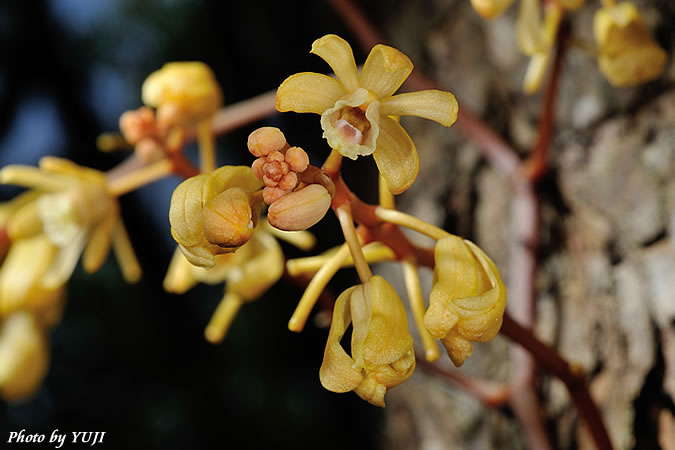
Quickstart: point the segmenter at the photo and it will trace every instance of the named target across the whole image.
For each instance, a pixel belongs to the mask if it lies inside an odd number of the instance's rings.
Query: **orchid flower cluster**
[[[97,144],[104,150],[133,147],[133,154],[125,163],[105,173],[53,157],[42,158],[39,167],[7,166],[0,170],[0,182],[27,187],[27,191],[0,207],[0,240],[4,261],[0,269],[0,394],[9,401],[28,397],[38,388],[48,368],[48,332],[60,319],[67,282],[80,259],[85,272],[98,271],[112,248],[127,282],[137,282],[142,273],[121,218],[118,197],[168,175],[178,174],[186,178],[173,192],[168,218],[177,246],[164,279],[164,290],[180,295],[200,283],[225,284],[223,297],[203,333],[211,343],[224,339],[239,309],[271,288],[283,276],[311,278],[290,320],[289,330],[301,332],[324,288],[341,267],[355,267],[360,283],[344,291],[335,302],[319,377],[322,386],[335,393],[352,391],[373,405],[383,406],[386,391],[411,377],[416,365],[415,345],[408,327],[407,310],[395,288],[381,276],[372,273],[371,264],[395,260],[401,263],[410,307],[428,361],[439,359],[438,338],[454,364],[460,367],[473,351],[473,343],[490,341],[501,328],[507,293],[494,262],[476,245],[396,209],[394,195],[405,192],[416,180],[420,161],[414,143],[399,122],[399,116],[418,116],[449,127],[457,119],[458,105],[452,93],[436,90],[396,94],[413,69],[410,59],[394,47],[375,45],[359,73],[350,44],[334,34],[317,39],[310,50],[328,63],[336,77],[308,72],[291,75],[277,88],[276,110],[320,114],[319,124],[330,149],[322,166],[313,165],[303,147],[290,144],[281,129],[265,126],[250,133],[247,144],[252,160],[251,166],[216,166],[212,119],[223,103],[222,92],[209,68],[201,62],[172,62],[149,76],[142,87],[143,106],[120,116],[120,136],[104,135]],[[343,157],[355,160],[372,155],[379,171],[379,205],[367,204],[351,191],[340,175]],[[346,242],[320,255],[286,261],[278,240],[282,240],[309,251],[317,239],[307,230],[324,218],[330,209],[336,214]],[[434,280],[427,307],[418,274],[420,266],[434,268]],[[434,238],[435,248],[419,248],[406,238],[401,226]],[[183,155],[184,142],[197,137],[201,162],[197,170]],[[351,326],[351,346],[345,349],[341,343]]]
[[[340,267],[354,265],[361,282],[342,293],[336,300],[319,379],[325,388],[334,392],[354,392],[373,405],[383,406],[386,391],[411,377],[416,363],[413,339],[409,331],[406,309],[394,287],[380,275],[373,275],[369,264],[384,260],[399,260],[403,266],[411,308],[425,349],[425,357],[432,362],[440,356],[434,338],[441,340],[454,364],[460,367],[473,351],[472,342],[490,341],[500,329],[507,293],[496,266],[477,245],[394,209],[394,194],[402,193],[414,183],[420,165],[414,143],[397,119],[402,115],[424,117],[449,127],[456,119],[458,106],[452,94],[437,90],[395,94],[414,68],[406,55],[389,46],[377,45],[371,51],[359,74],[350,44],[334,34],[315,40],[310,51],[327,61],[337,78],[309,72],[292,75],[281,84],[276,95],[277,110],[319,114],[322,131],[331,151],[322,167],[313,166],[303,148],[290,145],[282,131],[272,127],[259,128],[248,137],[248,149],[255,158],[251,168],[227,166],[185,180],[173,193],[170,214],[172,233],[187,261],[208,271],[219,271],[219,258],[229,258],[222,263],[228,267],[257,236],[266,236],[271,228],[283,232],[304,232],[323,218],[330,208],[336,213],[346,243],[322,255],[287,261],[289,275],[314,274],[288,324],[291,331],[301,332],[321,292]],[[343,156],[355,160],[372,154],[380,174],[380,205],[367,205],[351,192],[339,174]],[[418,275],[418,259],[425,257],[436,270],[428,309],[425,304]],[[436,238],[436,250],[418,248],[408,241],[398,226],[408,227]],[[228,293],[222,303],[223,319],[217,310],[212,321],[221,324],[217,336],[223,336],[241,301],[228,309]],[[281,275],[283,261],[280,256],[266,264],[269,280],[250,279],[262,291]],[[345,349],[340,343],[351,325],[351,349]],[[268,204],[266,225],[262,226],[261,211]]]
[[[597,58],[599,70],[613,86],[620,87],[635,86],[658,78],[664,71],[667,54],[652,37],[645,22],[636,6],[628,1],[618,3],[614,0],[602,0],[602,5],[595,13],[593,24],[593,33],[595,40],[595,45],[592,51]],[[555,38],[566,13],[577,9],[585,4],[585,0],[555,0],[540,2],[540,0],[520,0],[517,24],[517,37],[520,50],[531,58],[523,82],[523,90],[528,93],[536,92],[541,84],[554,48]],[[492,19],[502,14],[512,4],[514,0],[471,0],[472,5],[478,14],[487,19]]]

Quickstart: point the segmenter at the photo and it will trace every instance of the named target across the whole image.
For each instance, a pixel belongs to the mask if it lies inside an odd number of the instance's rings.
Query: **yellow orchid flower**
[[[5,318],[0,325],[0,395],[7,401],[20,401],[32,395],[39,387],[48,369],[49,358],[47,341],[43,331],[29,312],[19,311]]]
[[[244,303],[257,299],[282,276],[284,268],[284,258],[281,248],[273,236],[264,230],[257,228],[248,241],[234,253],[215,255],[215,265],[210,268],[199,267],[190,263],[180,251],[175,251],[164,281],[164,288],[169,292],[181,294],[190,289],[199,282],[210,284],[226,283],[224,297],[204,332],[206,337],[211,343],[222,341],[237,312]]]
[[[251,237],[259,216],[262,200],[262,181],[255,177],[250,167],[240,166],[224,166],[208,174],[201,174],[183,181],[173,192],[169,214],[172,235],[187,259],[194,265],[209,268],[215,265],[215,256],[219,254],[230,253],[245,244]]]
[[[425,326],[434,338],[441,339],[451,359],[456,366],[461,366],[470,355],[473,348],[471,342],[486,342],[494,338],[500,329],[506,304],[506,290],[496,266],[482,250],[473,243],[455,236],[449,236],[438,240],[435,250],[435,280],[430,296],[430,305],[424,317]]]
[[[7,225],[9,237],[13,240],[31,237],[43,232],[48,239],[58,250],[40,283],[47,289],[53,289],[63,285],[71,275],[81,255],[85,272],[94,272],[100,268],[112,247],[118,258],[125,280],[136,283],[142,274],[120,216],[117,199],[108,192],[103,172],[77,165],[65,159],[46,157],[40,161],[40,168],[16,165],[7,166],[0,170],[0,183],[13,184],[27,187],[39,192],[37,198],[21,207],[8,221]]]
[[[628,1],[617,4],[600,8],[594,16],[594,35],[599,47],[599,69],[612,85],[619,87],[634,86],[658,78],[663,72],[667,58],[666,52],[655,42],[650,33],[636,6]]]
[[[320,370],[320,381],[327,390],[340,393],[347,392],[352,390],[363,399],[374,405],[384,407],[384,397],[386,390],[403,382],[411,376],[415,367],[415,360],[412,337],[409,333],[407,319],[404,307],[394,288],[381,276],[374,276],[364,284],[349,288],[339,296],[335,304],[332,322],[322,364]],[[351,356],[345,351],[340,342],[351,322],[353,326],[351,345]]]
[[[452,93],[436,90],[429,90],[393,95],[412,72],[413,66],[408,57],[396,49],[385,45],[376,45],[371,51],[360,74],[357,69],[352,50],[348,43],[336,35],[326,35],[313,43],[311,52],[325,60],[331,66],[338,80],[322,74],[308,72],[292,75],[279,86],[276,98],[276,108],[280,111],[309,112],[321,115],[321,125],[330,146],[344,156],[355,160],[359,156],[372,155],[391,192],[400,194],[413,184],[419,169],[418,155],[413,142],[404,129],[392,116],[411,115],[433,120],[447,127],[453,124],[457,118],[458,105]]]

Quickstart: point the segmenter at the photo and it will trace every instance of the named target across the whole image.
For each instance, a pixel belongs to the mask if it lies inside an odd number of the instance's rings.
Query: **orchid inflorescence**
[[[118,197],[173,173],[186,178],[173,192],[169,214],[172,235],[177,245],[163,284],[167,292],[182,294],[198,283],[225,284],[224,296],[203,333],[210,342],[222,341],[242,305],[258,298],[285,274],[300,279],[311,278],[288,324],[290,331],[301,332],[325,287],[341,267],[354,267],[361,282],[336,297],[319,377],[322,386],[335,393],[352,391],[371,404],[384,407],[386,391],[411,377],[416,365],[415,345],[408,327],[407,310],[392,283],[371,271],[371,265],[383,261],[399,261],[403,272],[408,302],[428,362],[441,357],[435,338],[441,342],[455,366],[461,366],[473,352],[473,343],[490,341],[500,331],[506,304],[506,290],[496,265],[477,245],[396,209],[394,195],[404,193],[415,181],[420,167],[416,145],[399,122],[399,116],[418,116],[449,127],[457,120],[458,105],[453,94],[438,89],[396,94],[414,68],[409,58],[394,47],[374,45],[360,72],[349,43],[332,33],[314,41],[310,51],[326,61],[336,76],[305,72],[289,76],[277,89],[275,104],[277,111],[320,114],[319,125],[330,150],[322,166],[313,165],[305,149],[289,143],[281,129],[267,126],[251,132],[246,145],[253,161],[250,166],[217,166],[212,121],[223,102],[222,92],[210,68],[201,62],[172,62],[149,76],[142,87],[143,107],[121,114],[119,136],[104,134],[97,143],[101,149],[134,148],[130,160],[105,174],[53,156],[42,159],[38,168],[14,165],[0,169],[0,182],[27,187],[27,191],[0,207],[0,250],[4,259],[0,275],[0,395],[9,400],[26,398],[38,388],[48,368],[47,331],[59,321],[68,281],[80,258],[86,273],[98,271],[112,248],[127,282],[137,282],[142,273],[121,218]],[[666,56],[651,37],[635,6],[607,0],[596,15],[594,25],[600,69],[614,85],[631,85],[659,76]],[[539,86],[565,10],[578,8],[584,1],[556,0],[545,2],[542,21],[539,0],[521,0],[518,33],[521,49],[533,58],[524,85],[529,92]],[[357,159],[372,155],[379,171],[379,205],[367,204],[351,191],[341,176],[342,158]],[[322,220],[330,209],[336,214],[345,243],[322,254],[285,261],[279,239],[308,251],[317,239],[306,230]],[[471,0],[477,11],[489,19],[501,13],[513,2],[508,0]],[[435,239],[434,249],[413,245],[400,228],[410,229]],[[434,277],[427,307],[419,278],[420,265],[432,268]],[[183,156],[184,143],[197,136],[200,162],[198,170]],[[351,326],[351,348],[342,347],[343,338]]]

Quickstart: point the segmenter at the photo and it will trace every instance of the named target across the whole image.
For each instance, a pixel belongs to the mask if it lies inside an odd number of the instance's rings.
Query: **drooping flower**
[[[224,166],[208,174],[201,174],[183,181],[173,192],[169,214],[172,235],[185,256],[192,264],[207,268],[212,267],[216,264],[215,256],[219,254],[230,253],[245,244],[251,237],[258,219],[262,202],[262,194],[256,194],[262,186],[262,182],[256,178],[251,169],[245,166]]]
[[[599,47],[599,56],[598,61],[599,69],[612,85],[619,87],[632,86],[658,78],[663,72],[667,58],[666,52],[655,42],[650,33],[636,6],[628,1],[600,8],[595,14],[593,27],[594,35]]]
[[[441,340],[454,364],[460,367],[473,351],[472,342],[486,342],[494,338],[500,329],[506,304],[506,290],[496,266],[482,250],[473,243],[455,236],[450,236],[439,240],[436,245],[435,256],[434,284],[430,296],[430,305],[425,315],[424,324],[433,337]]]
[[[225,294],[205,331],[206,338],[212,342],[218,342],[222,340],[237,312],[242,305],[258,298],[282,276],[284,268],[284,258],[281,248],[272,235],[258,227],[247,242],[234,252],[215,256],[215,265],[210,268],[199,267],[190,263],[180,251],[175,252],[164,281],[164,287],[168,292],[182,294],[198,283],[217,284],[225,282]]]
[[[319,56],[329,64],[338,78],[308,72],[291,75],[279,86],[276,99],[276,106],[279,111],[309,112],[321,115],[321,125],[329,145],[346,157],[355,159],[359,156],[373,155],[379,170],[393,193],[402,193],[415,181],[419,168],[418,156],[413,142],[404,129],[392,116],[410,115],[431,119],[447,127],[453,124],[459,107],[452,93],[436,90],[429,90],[393,95],[412,72],[413,66],[408,57],[396,49],[385,45],[376,45],[371,51],[360,74],[357,69],[352,50],[348,43],[336,35],[326,35],[313,43],[311,52]]]
[[[394,288],[381,276],[374,276],[364,284],[349,288],[339,296],[335,304],[333,316],[320,373],[320,381],[327,390],[340,393],[353,391],[363,399],[374,405],[384,407],[384,397],[386,390],[403,382],[411,376],[415,367],[415,360],[412,337],[409,333],[407,319],[404,307]],[[352,324],[351,355],[339,344],[350,324]]]

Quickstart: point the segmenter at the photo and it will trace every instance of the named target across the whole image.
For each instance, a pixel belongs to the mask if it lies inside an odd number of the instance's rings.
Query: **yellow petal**
[[[329,34],[315,41],[312,45],[311,53],[318,55],[330,65],[338,79],[342,84],[346,92],[350,92],[358,88],[358,72],[351,47],[345,40],[334,34]]]
[[[35,167],[19,165],[8,165],[0,170],[0,183],[5,184],[10,184],[32,188],[39,190],[53,192],[63,190],[74,185],[73,180],[58,175],[48,174]]]
[[[87,232],[83,230],[77,233],[69,244],[64,247],[60,248],[47,272],[46,272],[42,281],[42,286],[48,289],[55,289],[67,282],[75,268],[84,247],[87,241]]]
[[[250,242],[254,256],[230,270],[227,276],[227,290],[235,294],[244,301],[250,301],[256,299],[281,278],[284,270],[284,258],[281,248],[277,242],[270,234],[263,232],[256,232]]]
[[[135,283],[139,281],[142,275],[142,271],[127,232],[123,222],[119,219],[113,237],[113,249],[124,278],[129,283]]]
[[[14,401],[21,400],[33,394],[39,387],[47,371],[49,360],[47,340],[31,314],[22,311],[11,315],[3,322],[0,328],[0,393],[5,400]]]
[[[542,26],[542,18],[540,4],[539,0],[520,0],[518,20],[516,25],[517,31],[518,45],[520,50],[527,55],[532,55],[546,51],[547,45]]]
[[[50,156],[45,156],[40,159],[39,166],[45,172],[58,174],[78,179],[82,181],[103,185],[105,184],[105,174],[102,172],[91,168],[80,166],[67,159]]]
[[[118,219],[117,209],[115,209],[108,214],[101,222],[94,227],[90,238],[85,248],[82,258],[82,262],[84,270],[89,273],[96,272],[104,263],[109,253]]]
[[[453,94],[449,92],[437,90],[425,90],[416,92],[400,94],[391,97],[381,101],[380,110],[380,114],[384,116],[415,116],[424,118],[435,121],[440,124],[447,127],[451,126],[456,121],[458,110],[458,104]]]
[[[550,53],[537,53],[532,56],[523,80],[523,89],[525,93],[530,94],[534,93],[539,90],[542,81],[548,65]]]
[[[41,234],[34,237],[18,240],[12,244],[0,271],[0,314],[4,315],[17,309],[38,307],[53,300],[52,289],[46,289],[40,285],[40,281],[52,263],[57,251],[56,247],[50,242],[46,236]]]
[[[392,95],[400,87],[410,74],[413,68],[413,64],[407,56],[395,48],[379,44],[373,48],[368,56],[363,68],[360,79],[360,86],[373,92],[377,98],[382,99]]]
[[[300,113],[308,112],[321,114],[326,110],[334,106],[335,102],[347,93],[340,82],[328,76],[320,74],[307,72],[292,75],[285,80],[278,88],[276,98],[276,109],[281,112],[293,111]]]
[[[324,388],[332,392],[342,393],[350,391],[357,387],[363,378],[360,370],[353,367],[354,361],[345,351],[340,342],[351,322],[351,316],[348,302],[354,290],[361,286],[355,286],[344,291],[337,299],[334,308],[332,321],[321,367],[319,373],[321,383]]]
[[[419,161],[415,145],[405,130],[395,121],[388,117],[380,117],[380,129],[376,149],[373,155],[380,173],[385,179],[389,190],[395,194],[401,193],[409,188],[415,180],[419,169]]]

